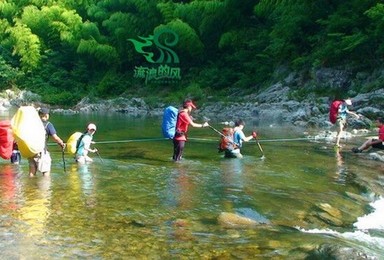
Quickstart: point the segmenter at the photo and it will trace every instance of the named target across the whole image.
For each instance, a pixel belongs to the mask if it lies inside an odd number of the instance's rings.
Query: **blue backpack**
[[[178,112],[178,109],[172,106],[169,106],[164,109],[164,111],[162,123],[162,133],[164,137],[169,139],[173,139],[176,129],[176,124]]]

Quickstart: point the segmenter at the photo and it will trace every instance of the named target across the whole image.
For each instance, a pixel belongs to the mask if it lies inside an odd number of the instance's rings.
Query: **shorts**
[[[41,173],[49,172],[51,168],[51,159],[50,155],[48,151],[44,151],[44,152],[37,154],[33,157],[29,158],[28,159],[30,165],[37,168],[38,171],[43,172]]]
[[[373,148],[382,149],[384,150],[384,145],[382,141],[381,143],[377,143],[372,145]],[[371,140],[374,141],[378,139],[376,139]]]
[[[342,128],[342,129],[346,127],[347,123],[346,119],[340,118],[341,117],[337,118],[336,125],[337,127]]]
[[[241,158],[243,157],[241,153],[240,154],[240,149],[236,149],[232,150],[225,150],[225,152],[224,157],[227,158]]]

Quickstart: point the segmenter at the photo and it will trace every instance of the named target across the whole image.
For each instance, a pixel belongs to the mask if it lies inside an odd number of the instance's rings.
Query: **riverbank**
[[[207,118],[224,121],[234,121],[239,118],[252,118],[256,126],[261,123],[266,125],[273,124],[288,124],[299,127],[306,128],[319,128],[326,129],[332,126],[328,119],[330,99],[327,97],[309,97],[303,100],[298,100],[290,97],[290,88],[282,83],[278,83],[273,85],[261,93],[241,96],[238,100],[232,101],[211,102],[201,103],[197,102],[198,109],[193,113],[196,118]],[[165,104],[160,102],[155,105],[148,105],[143,98],[139,97],[126,98],[122,97],[107,100],[103,99],[92,99],[85,97],[78,104],[71,108],[67,109],[55,107],[51,107],[52,111],[56,113],[71,114],[76,113],[123,113],[133,117],[154,116],[162,116],[164,108],[170,105],[177,107],[181,104]],[[383,115],[383,105],[379,102],[375,102],[375,98],[379,97],[384,95],[384,89],[380,89],[372,92],[356,95],[353,99],[353,105],[350,109],[362,115],[361,119],[349,118],[349,125],[355,129],[369,128],[375,118]],[[12,90],[7,90],[0,94],[0,110],[4,111],[23,105],[46,106],[38,95],[28,91]]]

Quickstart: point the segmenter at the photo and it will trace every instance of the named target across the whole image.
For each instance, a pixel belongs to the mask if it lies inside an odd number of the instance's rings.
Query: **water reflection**
[[[353,184],[356,178],[356,174],[350,171],[346,163],[345,162],[345,151],[344,154],[340,148],[336,148],[335,152],[336,164],[336,172],[335,179],[337,183],[344,185]]]
[[[256,221],[262,223],[269,223],[269,220],[254,209],[254,201],[250,200],[250,196],[249,183],[247,183],[248,173],[252,171],[248,168],[247,160],[247,156],[242,159],[235,158],[231,159],[224,159],[220,161],[221,177],[221,184],[223,192],[222,201],[223,206],[222,211],[232,213],[234,213],[238,216],[245,217]]]
[[[168,184],[166,204],[170,205],[178,209],[182,209],[184,210],[193,208],[193,199],[195,195],[195,185],[191,173],[187,170],[188,165],[183,162],[179,163],[175,163],[175,166],[171,173],[168,180]]]
[[[221,177],[223,192],[223,202],[225,211],[233,211],[234,205],[240,201],[240,198],[243,191],[244,186],[243,165],[243,159],[232,158],[234,159],[223,159],[220,161]]]
[[[25,222],[26,226],[21,226],[22,232],[31,237],[39,237],[44,238],[45,226],[50,214],[51,192],[51,176],[45,176],[40,178],[34,178],[25,184],[24,191],[24,204],[20,207],[19,214],[19,218]]]
[[[85,195],[86,199],[86,204],[92,207],[96,205],[96,196],[95,179],[90,169],[90,165],[86,163],[82,164],[75,163],[71,165],[70,172],[70,176],[71,186],[76,195],[81,199],[81,193]]]
[[[1,165],[0,172],[1,173],[0,178],[0,186],[1,206],[6,209],[13,210],[14,210],[18,208],[17,201],[17,191],[20,186],[20,184],[17,177],[17,173],[19,169],[20,168],[16,165],[11,165],[5,164],[7,165]]]
[[[336,166],[336,181],[342,184],[346,184],[347,173],[347,169],[345,163],[344,165],[344,160],[343,155],[340,148],[335,148]]]

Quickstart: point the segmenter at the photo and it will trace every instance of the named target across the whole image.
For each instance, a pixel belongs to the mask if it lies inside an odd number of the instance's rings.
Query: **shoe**
[[[356,153],[360,153],[363,151],[359,149],[355,147],[356,148],[352,148],[352,152]]]

